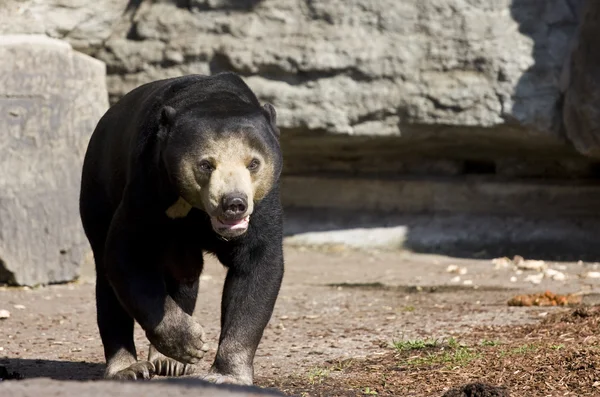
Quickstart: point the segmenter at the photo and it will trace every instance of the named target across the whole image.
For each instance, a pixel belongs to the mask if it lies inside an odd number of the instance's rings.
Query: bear
[[[283,241],[283,217],[279,183],[283,162],[275,108],[269,103],[261,105],[255,94],[238,74],[226,72],[209,76],[193,74],[149,82],[134,89],[109,108],[99,121],[89,140],[82,167],[79,209],[84,231],[93,252],[96,271],[96,300],[97,322],[106,360],[105,379],[146,379],[156,375],[177,376],[196,374],[197,364],[208,350],[203,329],[193,316],[205,254],[214,254],[227,270],[221,298],[221,327],[217,352],[209,371],[200,377],[211,382],[253,385],[253,360],[265,328],[272,315],[284,274]],[[134,321],[140,325],[150,343],[147,361],[138,361],[133,337]]]

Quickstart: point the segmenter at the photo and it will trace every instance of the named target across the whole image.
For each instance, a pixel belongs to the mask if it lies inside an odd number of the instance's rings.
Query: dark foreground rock
[[[196,379],[172,379],[144,382],[87,381],[89,382],[59,381],[47,379],[35,379],[19,381],[8,381],[0,382],[0,395],[15,397],[37,397],[42,396],[65,397],[69,396],[92,397],[110,396],[131,397],[157,395],[175,397],[236,397],[281,396],[284,395],[271,390],[261,389],[257,387],[246,387],[227,385],[215,385]]]
[[[508,390],[504,387],[495,386],[487,384],[481,383],[472,383],[460,387],[451,389],[442,396],[445,397],[510,397]]]

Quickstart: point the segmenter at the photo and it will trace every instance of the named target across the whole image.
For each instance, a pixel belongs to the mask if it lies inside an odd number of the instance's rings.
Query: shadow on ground
[[[555,218],[550,214],[543,218],[502,216],[498,215],[482,216],[454,214],[398,214],[352,211],[285,208],[285,234],[290,244],[311,245],[341,244],[363,248],[402,249],[418,253],[443,255],[460,258],[489,259],[506,256],[520,255],[526,258],[554,261],[575,261],[600,262],[600,249],[595,236],[600,227],[600,218]]]
[[[104,365],[99,363],[80,362],[70,361],[46,360],[21,359],[16,358],[0,359],[0,366],[5,367],[8,373],[19,376],[23,379],[42,378],[50,378],[56,380],[98,380],[103,378]]]

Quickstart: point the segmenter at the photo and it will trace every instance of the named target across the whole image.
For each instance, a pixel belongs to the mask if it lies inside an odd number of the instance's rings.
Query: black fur
[[[268,104],[263,107],[243,80],[230,72],[209,77],[194,75],[152,82],[134,89],[108,110],[99,122],[91,138],[84,161],[80,200],[80,211],[83,225],[95,256],[97,279],[96,295],[98,324],[108,366],[137,360],[133,337],[133,322],[138,322],[160,353],[183,362],[196,363],[202,355],[203,335],[192,318],[200,274],[203,266],[202,252],[213,252],[228,270],[222,298],[221,333],[218,352],[211,372],[251,382],[254,354],[273,310],[283,276],[282,213],[279,195],[279,176],[282,164],[274,109]],[[276,177],[271,190],[255,207],[248,231],[240,237],[227,241],[218,237],[212,229],[208,214],[193,208],[186,218],[172,220],[164,212],[178,197],[177,189],[167,176],[160,148],[171,134],[178,134],[175,121],[180,125],[197,126],[195,134],[203,134],[203,128],[217,124],[224,130],[242,120],[253,123],[261,133],[259,137],[274,155]]]

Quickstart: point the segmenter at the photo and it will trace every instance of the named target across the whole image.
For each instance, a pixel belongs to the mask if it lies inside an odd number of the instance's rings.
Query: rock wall
[[[286,173],[339,172],[355,174],[390,173],[454,175],[483,170],[510,176],[587,176],[593,173],[590,162],[576,153],[574,146],[585,153],[587,143],[562,129],[562,95],[560,81],[577,29],[584,0],[243,0],[98,0],[91,3],[80,0],[8,0],[7,13],[0,17],[0,32],[40,32],[67,40],[77,49],[107,62],[109,96],[113,101],[136,86],[147,81],[189,73],[213,73],[230,69],[243,75],[262,99],[273,102],[277,106],[286,154]]]
[[[85,255],[89,250],[78,215],[78,203],[82,162],[90,135],[99,119],[108,106],[104,65],[100,61],[74,51],[66,42],[35,35],[0,36],[0,282],[23,285],[33,285],[69,281],[77,277]]]
[[[569,60],[565,69],[563,84],[565,91],[565,104],[563,110],[564,120],[567,134],[574,143],[579,151],[589,156],[600,158],[600,47],[596,45],[600,31],[600,1],[589,1],[586,5],[571,59]]]
[[[69,42],[75,49],[106,63],[108,94],[112,102],[143,82],[190,73],[214,73],[229,69],[242,75],[263,101],[271,101],[277,108],[285,158],[283,196],[287,207],[327,208],[349,205],[352,218],[361,210],[444,211],[452,214],[473,209],[495,216],[544,214],[554,221],[557,214],[591,216],[600,213],[586,179],[599,179],[600,135],[597,128],[596,73],[600,70],[594,45],[599,15],[597,3],[591,0],[98,0],[1,0],[0,5],[0,34],[42,34]],[[452,230],[422,221],[421,232],[407,237],[411,247],[441,247],[426,236],[436,235],[453,236],[476,251],[498,246],[500,240],[513,244],[517,226],[481,227],[494,238],[486,240],[470,229],[472,217],[461,223],[451,218]],[[556,235],[536,224],[527,245],[557,245]],[[553,229],[565,234],[560,238],[577,244],[582,233],[571,233],[561,222]],[[99,91],[92,94],[101,105],[107,99]],[[415,194],[415,180],[426,195]],[[94,128],[86,124],[87,135]]]

